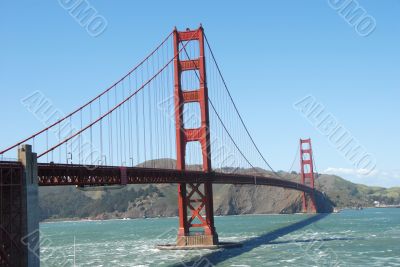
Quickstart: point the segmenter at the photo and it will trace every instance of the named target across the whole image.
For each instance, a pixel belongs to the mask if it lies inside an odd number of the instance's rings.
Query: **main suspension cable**
[[[176,54],[155,74],[143,84],[134,92],[110,110],[88,125],[84,128],[79,130],[79,131],[67,138],[63,140],[63,141],[47,150],[39,155],[38,154],[38,158],[39,158],[48,153],[52,151],[73,138],[77,136],[97,123],[117,109],[127,102],[144,88],[148,85],[161,73],[167,68],[185,47],[186,47],[187,43],[177,52],[179,53]],[[194,33],[192,37],[193,37],[195,33]]]
[[[245,130],[253,145],[264,162],[271,170],[274,173],[281,178],[282,178],[272,167],[265,158],[256,144],[245,123],[235,103],[225,80],[220,69],[213,52],[209,43],[206,35],[204,35],[205,37],[206,42],[209,49],[214,62],[217,68],[219,74],[230,99],[237,114]]]
[[[0,152],[1,155],[11,150],[12,149],[17,147],[27,141],[32,139],[59,124],[68,118],[69,118],[77,113],[86,107],[90,105],[95,101],[111,90],[118,84],[129,76],[136,70],[154,54],[161,47],[166,43],[171,36],[172,36],[173,32],[171,32],[153,51],[138,64],[119,80],[109,87],[94,98],[89,101],[85,104],[76,109],[64,117],[58,120],[49,126],[41,130],[11,146],[1,151]]]

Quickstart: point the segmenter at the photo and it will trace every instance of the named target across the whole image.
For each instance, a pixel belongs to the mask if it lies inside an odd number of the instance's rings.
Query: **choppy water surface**
[[[174,243],[176,235],[177,218],[172,218],[79,222],[41,223],[41,266],[73,266],[74,262],[76,266],[208,266],[256,266],[400,266],[400,209],[367,209],[360,211],[344,211],[339,214],[313,217],[306,215],[268,215],[216,217],[216,225],[221,241],[244,242],[244,247],[236,249],[212,251],[160,251],[155,248],[155,244]]]

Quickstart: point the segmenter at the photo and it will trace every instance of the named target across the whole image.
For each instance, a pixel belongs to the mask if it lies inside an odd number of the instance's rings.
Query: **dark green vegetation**
[[[96,219],[133,218],[167,216],[177,216],[177,185],[131,185],[121,189],[106,189],[100,188],[96,191],[84,191],[71,187],[60,187],[40,188],[40,212],[41,220],[72,219]],[[254,186],[214,185],[214,199],[215,215],[223,215],[277,213],[288,213],[299,212],[301,207],[301,194],[296,191],[264,186]],[[400,188],[394,188],[388,189],[354,184],[334,175],[320,175],[316,181],[316,187],[327,195],[326,206],[332,205],[340,208],[347,207],[372,207],[375,200],[389,205],[400,203]],[[294,181],[300,181],[299,175],[293,172],[289,174],[284,172],[279,172],[280,177]],[[274,175],[270,172],[258,169],[259,173]],[[241,169],[236,171],[246,173],[252,173],[248,170]],[[157,162],[157,167],[164,164]]]

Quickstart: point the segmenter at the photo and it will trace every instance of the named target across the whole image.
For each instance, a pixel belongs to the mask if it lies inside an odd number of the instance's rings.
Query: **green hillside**
[[[340,177],[332,175],[321,175],[317,181],[317,187],[322,191],[326,192],[330,199],[339,207],[354,207],[358,206],[367,207],[373,206],[374,200],[389,205],[396,205],[400,204],[400,187],[386,189],[382,187],[372,187],[364,185],[352,183]]]

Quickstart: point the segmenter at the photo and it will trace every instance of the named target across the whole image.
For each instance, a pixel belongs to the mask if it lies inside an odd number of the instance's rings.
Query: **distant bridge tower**
[[[312,150],[311,139],[300,139],[300,149],[301,179],[301,183],[310,187],[313,189],[315,188],[315,182],[314,180],[315,176],[314,171],[313,154]],[[308,196],[304,191],[302,194],[302,212],[306,213],[308,212],[312,213],[316,213],[316,209],[315,194],[313,193]]]
[[[176,134],[177,170],[185,170],[185,155],[187,142],[199,142],[201,146],[202,156],[202,171],[207,173],[211,171],[211,157],[209,127],[209,119],[208,92],[206,80],[206,72],[204,46],[204,32],[202,26],[196,30],[188,30],[181,33],[175,29],[174,34],[174,53],[176,56],[174,62],[174,96],[175,108]],[[214,245],[218,244],[218,237],[214,225],[212,183],[207,182],[203,184],[189,184],[183,183],[178,186],[179,231],[178,231],[177,246]],[[201,124],[199,128],[193,129],[186,129],[183,120],[183,115],[184,105],[188,103],[199,103],[201,116]],[[191,88],[190,91],[182,90],[181,77],[184,71],[197,71],[199,80],[199,88]],[[184,51],[179,51],[183,43],[189,41],[198,42],[199,48],[199,57],[194,59],[181,60],[179,53],[185,55]],[[191,230],[200,229],[199,233]],[[188,218],[188,210],[190,214]]]

